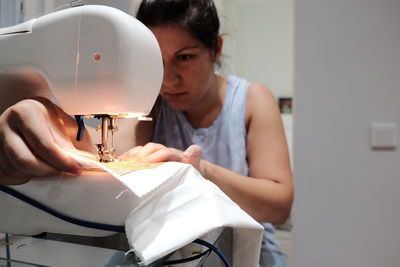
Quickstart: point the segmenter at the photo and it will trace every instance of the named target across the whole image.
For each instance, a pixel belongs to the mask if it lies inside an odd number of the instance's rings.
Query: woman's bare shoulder
[[[268,87],[263,84],[250,82],[248,88],[246,115],[246,119],[248,123],[255,114],[275,114],[277,110],[277,105],[276,98]]]
[[[253,100],[257,99],[260,97],[264,100],[275,100],[275,98],[270,89],[265,85],[261,83],[255,82],[249,82],[248,91],[248,99]]]

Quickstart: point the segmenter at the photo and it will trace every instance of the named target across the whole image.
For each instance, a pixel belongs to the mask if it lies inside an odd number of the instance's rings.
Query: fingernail
[[[185,150],[183,153],[184,156],[191,157],[193,154],[194,153],[190,150]]]
[[[69,172],[74,175],[77,176],[78,176],[82,173],[83,169],[81,168],[77,168],[73,169],[70,171]]]

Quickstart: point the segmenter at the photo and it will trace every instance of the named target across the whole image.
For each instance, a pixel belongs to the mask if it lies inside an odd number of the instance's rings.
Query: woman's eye
[[[183,55],[179,55],[178,54],[177,59],[181,61],[186,61],[194,57],[192,56],[194,55],[188,54],[181,54]]]

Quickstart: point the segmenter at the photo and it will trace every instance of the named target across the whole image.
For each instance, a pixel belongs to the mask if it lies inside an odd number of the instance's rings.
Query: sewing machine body
[[[22,185],[9,187],[26,196],[63,215],[75,219],[93,223],[110,225],[123,227],[127,216],[141,200],[118,180],[104,172],[83,172],[79,177],[64,176],[32,179],[30,182]],[[24,235],[35,235],[45,232],[89,236],[106,236],[115,232],[111,231],[105,231],[77,225],[56,217],[47,212],[4,192],[0,192],[0,232],[10,233]]]
[[[57,101],[65,112],[72,115],[90,115],[97,114],[143,116],[149,114],[158,94],[163,74],[161,54],[157,41],[151,31],[140,22],[127,14],[111,7],[90,5],[70,8],[52,13],[23,23],[18,25],[0,29],[0,72],[9,75],[20,75],[27,73],[35,72],[44,77]]]
[[[54,12],[18,25],[0,29],[0,74],[1,90],[14,89],[13,86],[32,86],[32,94],[50,89],[58,104],[68,115],[109,115],[117,117],[143,117],[149,114],[159,93],[163,74],[162,56],[156,38],[149,29],[136,19],[121,11],[107,6],[88,5],[70,8]],[[10,187],[68,216],[92,222],[123,226],[127,215],[137,204],[137,198],[116,179],[105,172],[84,172],[80,177],[55,177],[35,179],[23,185]],[[60,233],[86,235],[104,235],[108,232],[78,226],[65,222],[3,192],[0,193],[0,232],[31,235],[46,231]],[[19,98],[30,97],[29,87],[6,93],[10,95],[18,91],[24,94]]]

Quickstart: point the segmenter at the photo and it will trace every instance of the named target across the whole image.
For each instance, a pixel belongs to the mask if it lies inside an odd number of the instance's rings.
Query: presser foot
[[[119,161],[118,160],[116,157],[116,152],[114,148],[108,149],[110,150],[104,149],[104,145],[100,144],[97,144],[98,153],[97,156],[98,161],[103,163]]]

